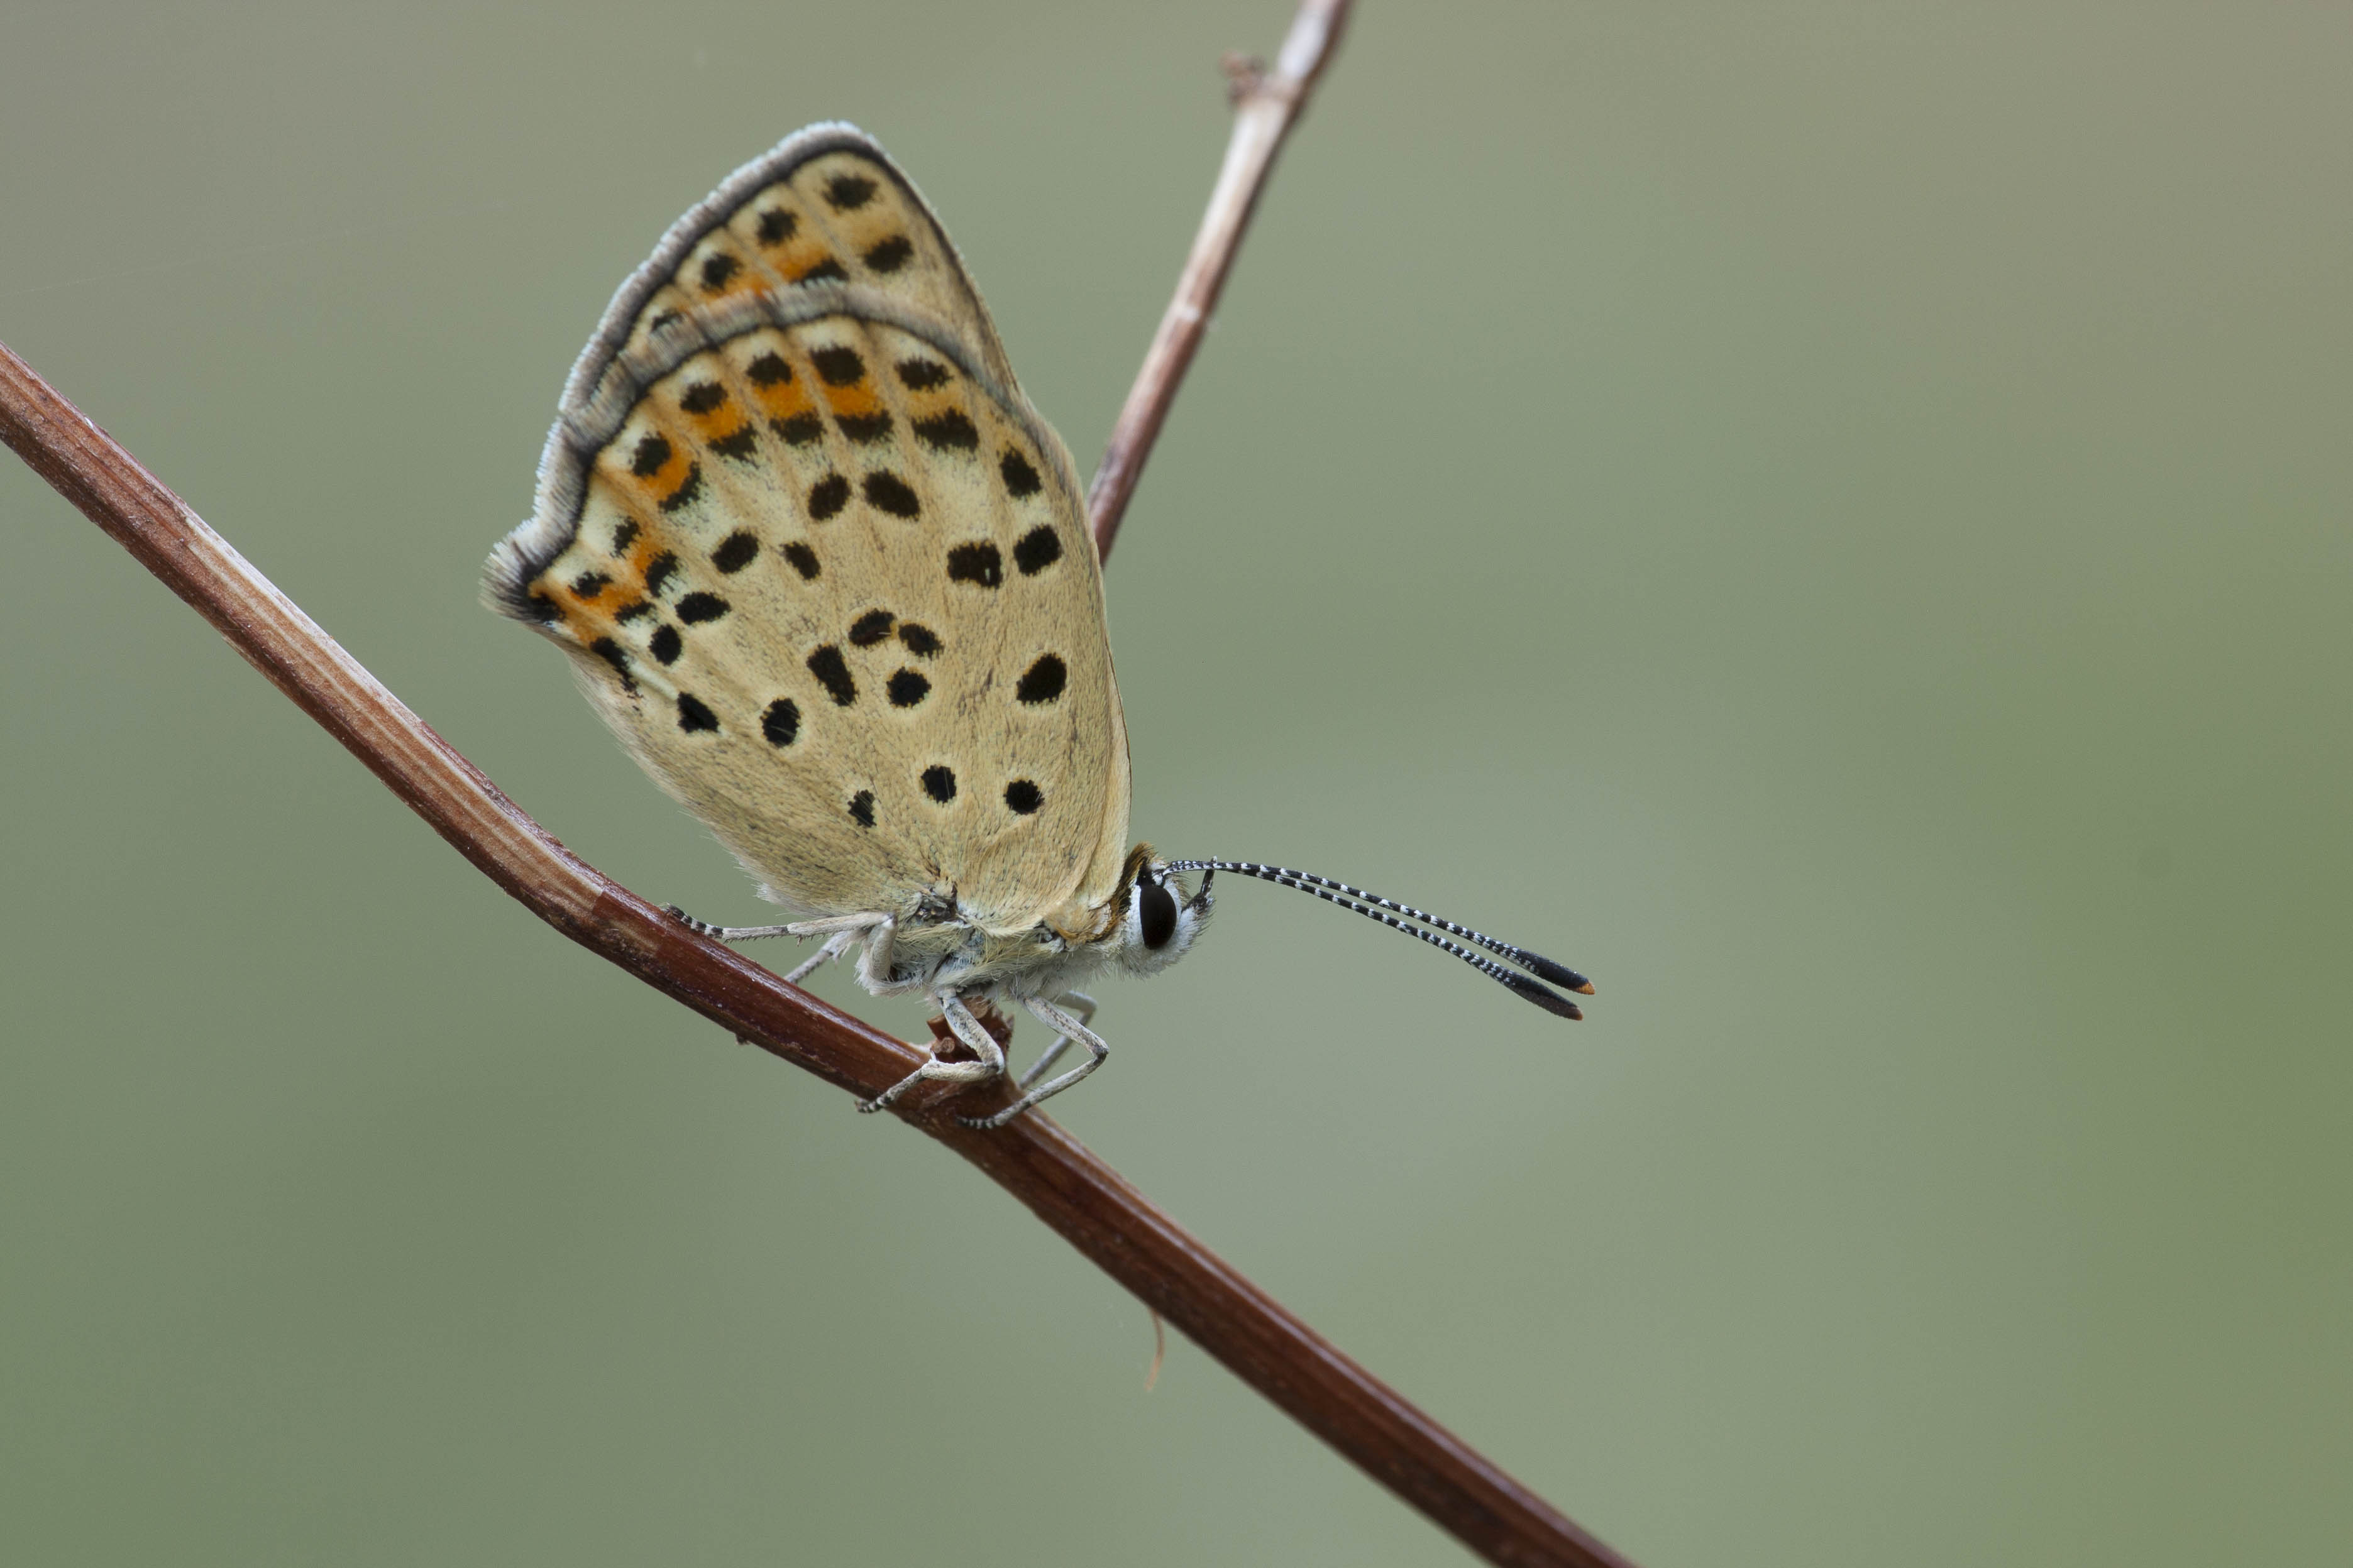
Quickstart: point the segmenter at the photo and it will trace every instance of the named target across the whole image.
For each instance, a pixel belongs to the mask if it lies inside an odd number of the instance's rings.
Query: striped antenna
[[[1436,928],[1504,958],[1534,974],[1582,994],[1593,994],[1593,984],[1577,972],[1519,947],[1485,935],[1460,924],[1330,879],[1293,869],[1250,862],[1215,860],[1170,862],[1169,871],[1233,872],[1300,890],[1354,911],[1450,952],[1525,998],[1561,1016],[1577,1020],[1584,1016],[1575,1003],[1549,988],[1486,958],[1461,944],[1396,917],[1401,915]]]

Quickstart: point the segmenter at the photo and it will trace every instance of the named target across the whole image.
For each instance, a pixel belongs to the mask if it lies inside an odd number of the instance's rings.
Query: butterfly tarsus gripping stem
[[[934,1054],[919,1068],[872,1100],[858,1103],[856,1110],[870,1114],[888,1108],[917,1084],[931,1079],[965,1086],[1002,1075],[1005,1064],[1002,1047],[958,994],[948,993],[936,997],[942,1015],[957,1039],[979,1058],[973,1061],[943,1061]]]
[[[1041,997],[1027,998],[1025,1005],[1033,1016],[1057,1032],[1057,1037],[1018,1081],[1025,1087],[1047,1068],[1073,1039],[1083,1045],[1091,1054],[1087,1061],[1025,1094],[1010,1107],[985,1117],[956,1117],[961,1125],[978,1130],[991,1130],[1002,1127],[1038,1103],[1069,1088],[1095,1070],[1108,1056],[1108,1045],[1087,1026],[1096,1007],[1092,999],[1075,992],[1064,993],[1050,1001]]]

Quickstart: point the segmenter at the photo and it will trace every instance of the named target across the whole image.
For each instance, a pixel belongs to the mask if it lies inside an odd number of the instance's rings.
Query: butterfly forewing
[[[568,398],[585,405],[615,361],[644,348],[694,310],[737,298],[845,285],[872,291],[955,329],[986,376],[1008,388],[1015,382],[992,321],[945,233],[909,182],[862,133],[843,126],[817,126],[796,135],[766,157],[746,166],[674,226],[652,258],[623,287],[607,313],[607,325],[575,370]]]
[[[994,331],[936,223],[876,152],[844,149],[835,130],[818,156],[796,155],[794,140],[689,216],[617,305],[603,363],[585,358],[543,466],[541,510],[493,563],[494,594],[575,653],[596,704],[652,773],[786,900],[815,913],[910,912],[923,900],[951,894],[975,922],[1002,932],[1109,896],[1124,850],[1128,789],[1125,742],[1103,620],[1099,572],[1068,454],[1003,374]],[[849,277],[820,277],[819,248]]]

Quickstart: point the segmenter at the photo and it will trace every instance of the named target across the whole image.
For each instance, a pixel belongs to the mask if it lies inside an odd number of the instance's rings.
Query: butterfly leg
[[[821,935],[828,938],[817,952],[782,976],[788,984],[798,984],[826,963],[838,958],[852,945],[864,940],[871,947],[880,932],[886,968],[890,948],[888,929],[893,924],[887,916],[864,914],[793,922],[774,928],[708,928],[723,940],[742,940],[745,935],[763,936],[780,933],[804,938]]]
[[[721,942],[731,942],[790,935],[801,937],[832,932],[819,951],[782,976],[787,984],[797,984],[827,963],[837,958],[863,935],[872,922],[871,917],[851,917],[847,921],[830,921],[742,927],[729,927],[701,921],[676,905],[664,906],[664,911],[697,933]]]
[[[935,1057],[871,1100],[859,1103],[857,1109],[863,1113],[883,1110],[917,1084],[928,1079],[959,1083],[977,1082],[1000,1075],[1005,1068],[1002,1048],[958,995],[949,992],[935,998],[944,1016],[958,1039],[980,1058],[976,1061],[941,1061]]]
[[[896,987],[892,976],[895,954],[897,921],[889,916],[844,917],[838,922],[807,922],[810,926],[831,930],[839,923],[840,929],[852,931],[862,942],[858,968],[860,982],[871,993],[883,995]]]
[[[1017,1080],[1017,1088],[1026,1090],[1048,1071],[1071,1043],[1071,1036],[1059,1032],[1055,1038]],[[1091,1024],[1098,1005],[1094,999],[1082,993],[1067,992],[1054,997],[1055,1004],[1074,1013],[1082,1023]]]
[[[859,932],[852,929],[835,932],[816,952],[781,977],[788,984],[797,984],[827,963],[837,958],[858,940]]]
[[[1065,1089],[1092,1072],[1108,1056],[1108,1046],[1081,1019],[1057,1004],[1071,999],[1071,993],[1051,1002],[1040,997],[1027,998],[1026,1005],[1033,1016],[1068,1039],[1075,1039],[1088,1049],[1091,1059],[1028,1092],[1012,1106],[985,1118],[957,1117],[958,1122],[979,1130],[999,1128],[1036,1104]]]
[[[790,934],[798,934],[791,924],[737,927],[730,927],[706,922],[689,915],[677,905],[666,905],[664,911],[698,934],[723,942],[736,942],[776,937]]]

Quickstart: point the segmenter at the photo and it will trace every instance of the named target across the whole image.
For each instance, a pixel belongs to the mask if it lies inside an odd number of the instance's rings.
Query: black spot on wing
[[[634,448],[631,462],[631,472],[638,478],[651,478],[670,461],[673,450],[670,442],[659,434],[649,433],[640,438]]]
[[[770,208],[759,214],[756,234],[760,245],[772,247],[783,244],[793,237],[798,226],[797,215],[786,209]]]
[[[771,427],[781,439],[795,447],[806,446],[819,439],[822,435],[822,425],[815,412],[804,411],[781,419],[771,421]]]
[[[1018,448],[1008,447],[1000,459],[1000,473],[1008,493],[1016,498],[1025,498],[1038,493],[1042,487],[1042,481],[1037,470]]]
[[[717,570],[723,574],[732,574],[741,571],[757,556],[759,546],[756,537],[748,531],[738,531],[728,535],[712,552],[711,559]]]
[[[797,736],[800,721],[797,706],[789,698],[780,698],[772,702],[764,712],[762,722],[762,734],[771,744],[780,747],[791,744]]]
[[[871,647],[890,637],[895,620],[893,614],[886,609],[875,609],[861,615],[849,627],[849,637],[853,646],[860,647]]]
[[[573,594],[581,599],[593,599],[598,596],[612,580],[604,573],[587,572],[575,578],[570,586]]]
[[[674,663],[682,650],[682,638],[675,627],[665,624],[658,627],[649,639],[649,646],[658,661],[666,667]]]
[[[854,703],[857,694],[855,682],[839,647],[828,644],[820,647],[807,658],[807,668],[837,705],[846,707]]]
[[[877,188],[875,181],[864,176],[844,173],[835,174],[828,183],[825,191],[827,200],[837,211],[849,211],[863,207],[873,196]]]
[[[879,470],[864,476],[862,486],[865,498],[872,507],[902,519],[912,520],[919,516],[920,503],[916,492],[901,478],[889,470]]]
[[[756,449],[756,428],[748,423],[723,436],[713,438],[709,444],[712,450],[736,461],[749,461],[754,459]]]
[[[870,414],[838,416],[836,422],[846,437],[860,444],[871,444],[888,435],[892,426],[892,416],[886,412],[877,411]]]
[[[789,363],[778,353],[772,351],[754,359],[746,366],[746,375],[756,386],[768,387],[790,383],[793,374]]]
[[[741,263],[733,257],[723,252],[708,255],[702,264],[700,275],[702,287],[706,292],[715,293],[721,291],[741,268]]]
[[[841,281],[847,279],[847,273],[838,259],[828,256],[793,280],[797,285],[823,281]]]
[[[658,596],[667,581],[676,572],[680,562],[675,552],[662,552],[649,562],[645,571],[644,583],[649,596]]]
[[[702,415],[715,411],[728,400],[724,388],[715,382],[701,382],[688,388],[680,400],[681,408],[691,414]]]
[[[1020,573],[1026,576],[1035,575],[1060,559],[1062,553],[1062,544],[1051,527],[1041,525],[1024,535],[1015,545],[1014,557]]]
[[[954,771],[945,765],[934,765],[924,770],[921,776],[923,786],[927,795],[935,802],[944,805],[954,800],[958,790]]]
[[[914,420],[912,426],[916,435],[928,445],[938,449],[957,449],[968,451],[976,449],[979,433],[963,412],[952,409],[932,416]]]
[[[849,815],[862,827],[871,828],[875,820],[875,804],[873,793],[870,790],[860,790],[852,796],[848,806]]]
[[[690,625],[700,624],[718,619],[728,614],[732,606],[725,600],[711,593],[699,591],[685,595],[675,603],[674,610],[680,620]]]
[[[786,544],[781,549],[784,556],[804,580],[813,580],[820,574],[821,567],[818,558],[811,548],[804,542],[795,542]]]
[[[900,626],[898,635],[902,645],[920,657],[930,658],[940,652],[944,645],[939,637],[928,628],[919,624],[909,622]]]
[[[930,692],[931,681],[920,672],[911,668],[902,668],[892,676],[886,685],[887,696],[893,706],[902,708],[912,707],[921,702]]]
[[[1002,563],[1000,552],[993,542],[983,542],[958,545],[948,552],[947,563],[949,580],[955,582],[969,582],[984,587],[994,588],[1002,583]]]
[[[645,599],[637,599],[615,612],[616,623],[625,624],[652,614],[654,610],[652,604]]]
[[[638,523],[633,520],[625,520],[616,526],[613,537],[611,552],[617,556],[625,554],[640,531]]]
[[[1004,800],[1008,808],[1018,815],[1033,815],[1040,809],[1044,799],[1042,792],[1033,781],[1017,780],[1008,784],[1004,793]]]
[[[947,383],[951,376],[950,369],[942,363],[919,357],[912,357],[898,363],[895,368],[902,382],[909,389],[920,391],[934,389]]]
[[[710,708],[691,693],[681,692],[677,699],[680,729],[686,732],[717,731],[720,727],[718,719]]]
[[[1016,699],[1022,704],[1034,706],[1053,701],[1064,691],[1067,681],[1067,667],[1057,655],[1047,653],[1039,657],[1023,675],[1016,688]]]
[[[839,344],[817,349],[810,357],[821,378],[829,385],[843,386],[854,384],[864,377],[865,366],[861,356],[853,349]]]
[[[850,489],[848,480],[839,474],[830,474],[812,487],[807,499],[808,510],[813,520],[822,522],[839,515],[849,500]]]
[[[913,257],[913,246],[904,235],[896,235],[881,241],[864,253],[863,259],[866,265],[876,272],[889,274],[897,272]]]

